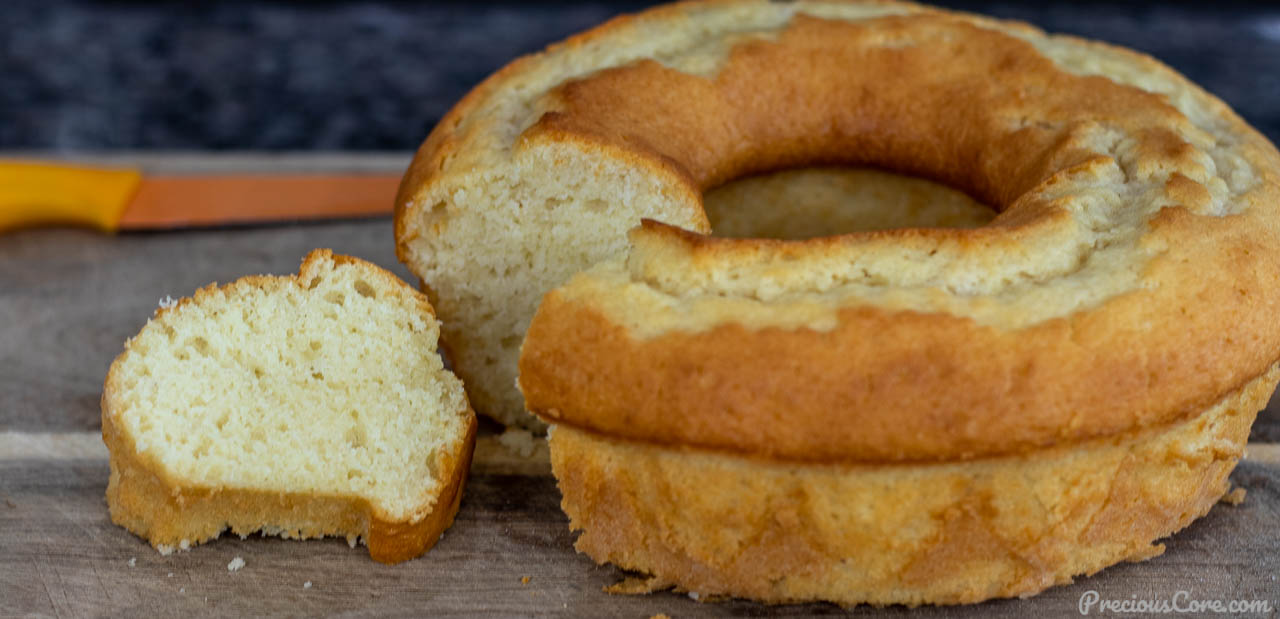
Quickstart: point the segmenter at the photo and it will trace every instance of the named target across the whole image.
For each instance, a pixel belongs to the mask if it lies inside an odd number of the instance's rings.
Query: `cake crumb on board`
[[[1239,505],[1245,500],[1247,492],[1244,487],[1235,487],[1235,488],[1223,495],[1220,501],[1231,505]]]
[[[245,563],[242,557],[237,556],[230,561],[227,566],[228,571],[233,572],[237,571],[244,567]]]
[[[537,447],[533,436],[531,432],[527,430],[512,427],[508,427],[497,439],[502,446],[511,452],[523,458],[530,458],[535,452]]]

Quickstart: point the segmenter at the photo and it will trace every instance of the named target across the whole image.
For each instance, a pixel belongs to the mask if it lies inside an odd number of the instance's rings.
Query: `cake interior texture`
[[[310,256],[299,276],[246,278],[221,288],[210,287],[158,314],[129,344],[107,380],[117,430],[132,438],[138,459],[155,463],[177,486],[365,498],[378,519],[409,521],[431,506],[447,480],[436,469],[440,453],[450,452],[469,427],[469,409],[459,380],[445,370],[436,349],[439,328],[427,304],[390,274],[363,263],[323,257],[315,262]]]

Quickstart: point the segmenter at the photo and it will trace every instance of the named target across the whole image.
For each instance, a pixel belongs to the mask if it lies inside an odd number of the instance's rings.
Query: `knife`
[[[122,230],[155,230],[288,221],[390,215],[401,175],[382,172],[356,173],[303,173],[221,172],[210,174],[145,174],[138,168],[91,166],[54,162],[0,160],[0,232],[31,226],[64,225],[91,227],[110,234]]]

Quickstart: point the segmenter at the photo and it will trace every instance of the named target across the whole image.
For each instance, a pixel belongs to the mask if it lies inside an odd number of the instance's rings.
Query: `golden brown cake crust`
[[[879,465],[796,464],[693,448],[652,445],[554,425],[551,435],[552,462],[572,529],[581,531],[576,547],[596,560],[647,573],[648,582],[624,590],[633,593],[672,587],[704,596],[740,596],[775,603],[820,599],[845,604],[966,604],[996,597],[1028,596],[1123,560],[1144,560],[1164,552],[1156,542],[1206,513],[1228,489],[1227,477],[1242,453],[1253,420],[1272,392],[1280,375],[1274,368],[1197,416],[1172,425],[1018,455],[955,463]]]
[[[129,345],[108,371],[101,400],[103,440],[109,451],[110,475],[106,495],[112,521],[147,540],[161,551],[183,548],[213,539],[227,530],[242,536],[257,532],[297,539],[342,535],[352,542],[363,539],[372,558],[382,563],[399,563],[419,556],[433,547],[456,517],[474,449],[477,420],[469,405],[458,414],[467,420],[463,439],[435,455],[434,469],[443,483],[433,505],[404,517],[390,517],[364,497],[351,495],[328,495],[311,492],[280,492],[231,487],[213,487],[170,475],[153,454],[139,454],[132,438],[123,431],[118,419],[122,406],[116,399],[120,390],[117,369],[129,349]],[[338,264],[358,262],[371,269],[369,275],[384,278],[388,294],[407,294],[423,314],[435,316],[426,297],[406,286],[390,272],[356,258],[321,249],[310,252],[292,279],[304,288],[316,266],[328,261]],[[155,318],[220,291],[212,284],[171,306],[158,309]],[[282,278],[270,276],[248,276],[222,288],[243,285],[272,287],[280,285]]]
[[[433,509],[414,522],[387,520],[365,498],[352,496],[327,496],[310,493],[282,493],[226,488],[210,488],[167,478],[157,463],[138,454],[127,437],[122,436],[111,420],[104,395],[103,436],[110,453],[111,474],[107,490],[107,500],[113,522],[144,538],[157,548],[177,549],[214,539],[227,530],[242,536],[258,532],[299,539],[333,536],[364,539],[372,559],[391,565],[418,557],[432,548],[456,517],[474,449],[476,422],[473,412],[466,439],[458,444],[454,453],[440,455],[441,469],[448,480]]]
[[[1189,279],[1182,271],[1187,263],[1165,259],[1150,267],[1153,274],[1163,272],[1148,292],[1119,296],[1097,309],[1018,330],[1003,330],[960,317],[860,307],[839,310],[839,323],[833,330],[753,328],[731,323],[696,333],[676,331],[646,339],[635,338],[592,306],[590,297],[570,301],[559,289],[546,296],[525,340],[519,374],[528,407],[549,422],[665,444],[694,445],[806,461],[925,461],[1010,453],[1168,423],[1191,415],[1257,376],[1276,359],[1275,317],[1280,307],[1266,282],[1280,275],[1243,239],[1223,252],[1241,259],[1238,268],[1206,269]]]

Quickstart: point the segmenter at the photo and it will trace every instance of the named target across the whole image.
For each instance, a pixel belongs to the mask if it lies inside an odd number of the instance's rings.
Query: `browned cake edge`
[[[673,587],[708,597],[732,595],[776,603],[821,600],[844,604],[957,604],[1001,597],[1028,596],[1124,560],[1145,560],[1164,551],[1153,542],[1183,528],[1209,510],[1228,489],[1228,476],[1243,452],[1251,424],[1280,379],[1275,367],[1198,416],[1163,428],[1130,433],[1013,456],[955,463],[882,465],[827,465],[788,463],[692,448],[655,445],[606,437],[565,426],[554,426],[550,438],[553,467],[573,529],[582,531],[576,547],[596,560],[648,574],[648,583],[621,591],[636,592]]]
[[[412,559],[430,550],[453,521],[458,511],[475,444],[476,420],[473,412],[466,410],[471,419],[465,438],[454,445],[454,452],[439,455],[438,465],[445,483],[431,509],[408,520],[387,519],[364,498],[350,495],[327,495],[302,492],[280,492],[197,485],[167,477],[153,460],[138,455],[131,441],[116,429],[104,407],[103,434],[110,453],[110,477],[106,495],[112,521],[146,540],[160,550],[182,549],[217,538],[226,529],[243,537],[256,532],[296,539],[342,536],[354,544],[358,538],[365,542],[372,558],[388,565]]]

